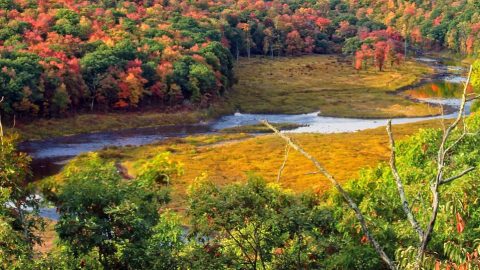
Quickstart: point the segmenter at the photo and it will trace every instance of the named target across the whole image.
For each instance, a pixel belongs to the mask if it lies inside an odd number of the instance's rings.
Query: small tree
[[[165,260],[174,260],[168,256],[172,251],[168,233],[164,228],[162,217],[159,213],[160,206],[167,202],[169,197],[163,192],[164,183],[156,179],[155,175],[164,175],[169,177],[170,172],[177,171],[176,164],[169,162],[162,164],[163,172],[150,172],[153,168],[144,169],[138,180],[134,179],[129,180],[123,179],[113,162],[104,161],[96,154],[90,154],[67,166],[64,172],[65,182],[59,189],[56,200],[60,214],[60,218],[56,228],[62,243],[72,251],[75,257],[96,253],[101,264],[107,269],[151,269],[152,265],[157,261],[160,253]],[[170,170],[169,164],[175,168]],[[76,169],[81,166],[81,170]]]
[[[0,117],[0,244],[0,268],[7,269],[9,268],[20,267],[24,264],[28,264],[34,255],[33,246],[42,242],[37,233],[43,229],[43,223],[38,214],[39,210],[39,201],[33,192],[31,186],[25,185],[31,173],[29,166],[30,164],[30,157],[24,153],[18,152],[16,148],[16,144],[17,136],[5,136],[3,132],[3,128]],[[4,100],[1,97],[0,104]]]

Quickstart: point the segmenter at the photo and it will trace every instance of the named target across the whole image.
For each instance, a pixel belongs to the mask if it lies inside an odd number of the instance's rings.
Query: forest
[[[373,63],[381,70],[385,64],[399,64],[409,51],[446,48],[467,55],[474,55],[479,51],[480,17],[476,1],[431,1],[343,1],[339,0],[303,1],[75,1],[36,1],[4,0],[0,4],[1,95],[6,98],[1,108],[4,115],[25,118],[63,116],[85,111],[129,110],[147,107],[166,109],[177,106],[207,106],[231,87],[235,80],[232,70],[234,60],[241,56],[268,55],[272,57],[318,53],[341,53],[355,56],[355,69]]]
[[[480,114],[480,1],[470,0],[162,0],[0,0],[0,269],[384,269],[480,269]]]

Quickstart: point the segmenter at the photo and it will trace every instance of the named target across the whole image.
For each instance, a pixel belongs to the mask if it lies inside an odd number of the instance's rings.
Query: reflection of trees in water
[[[439,82],[434,82],[426,84],[417,88],[406,91],[406,94],[414,98],[430,98],[434,97],[447,98],[460,98],[462,90],[462,85],[458,83],[449,82],[441,81],[437,81]],[[469,87],[469,92],[473,92],[472,91]]]

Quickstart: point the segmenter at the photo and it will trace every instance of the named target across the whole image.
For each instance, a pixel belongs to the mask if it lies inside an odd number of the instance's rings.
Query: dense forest
[[[395,144],[390,122],[388,128],[391,158],[365,169],[354,178],[338,184],[324,172],[335,186],[325,192],[300,192],[282,187],[279,170],[277,183],[250,172],[241,183],[224,179],[225,185],[217,185],[204,172],[190,183],[183,202],[172,209],[173,187],[184,173],[187,165],[173,159],[180,139],[174,137],[168,151],[156,152],[133,164],[136,173],[131,175],[119,161],[123,156],[113,149],[82,154],[69,161],[57,175],[32,183],[31,157],[18,151],[19,135],[4,131],[0,117],[0,269],[375,269],[480,269],[480,263],[480,169],[480,115],[478,111],[466,117],[466,100],[480,93],[480,61],[476,61],[466,84],[457,118],[443,121],[441,129],[425,129]],[[300,56],[306,54],[339,54],[348,59],[352,74],[374,70],[384,75],[386,67],[401,65],[407,58],[426,52],[445,50],[463,57],[477,57],[480,52],[480,3],[475,0],[281,0],[268,1],[244,0],[181,1],[169,0],[119,1],[113,0],[0,0],[0,113],[4,120],[62,117],[87,112],[131,111],[152,108],[170,111],[182,108],[206,108],[229,91],[236,82],[234,66],[239,58]],[[51,248],[43,252],[37,251],[48,226],[57,239]],[[59,218],[52,222],[39,214],[46,202],[55,206]],[[289,151],[304,152],[287,135],[283,135],[286,142],[284,167]],[[305,152],[305,163],[315,159]],[[205,134],[204,140],[217,141]],[[310,174],[320,175],[321,169]]]
[[[480,18],[478,3],[474,1],[347,1],[337,0],[305,1],[156,1],[47,1],[5,0],[0,2],[0,68],[1,94],[5,99],[1,109],[4,114],[22,117],[44,117],[69,115],[81,111],[100,111],[138,108],[145,106],[164,108],[178,105],[205,107],[231,87],[235,80],[232,70],[234,57],[256,55],[280,56],[319,53],[342,53],[355,56],[355,69],[373,63],[381,70],[386,63],[393,65],[401,62],[410,49],[421,50],[425,48],[448,49],[465,54],[474,54],[479,50]]]

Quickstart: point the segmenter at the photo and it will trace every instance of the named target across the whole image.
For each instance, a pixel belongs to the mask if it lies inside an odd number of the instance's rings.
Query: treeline
[[[0,2],[0,95],[5,97],[1,110],[5,115],[25,117],[46,117],[70,114],[80,111],[105,111],[113,109],[131,109],[149,105],[162,108],[167,106],[186,105],[205,106],[232,86],[234,82],[232,58],[254,54],[263,54],[272,56],[340,52],[345,39],[366,32],[385,29],[385,25],[366,18],[359,19],[345,3],[337,1],[198,1],[194,2],[161,0],[139,1],[40,1],[6,0]]]
[[[299,194],[283,189],[277,184],[268,184],[260,178],[252,177],[246,182],[219,187],[208,181],[208,176],[202,175],[189,188],[182,216],[168,209],[165,204],[170,201],[170,188],[183,172],[182,166],[171,159],[168,153],[161,153],[147,161],[138,164],[138,175],[134,177],[122,174],[115,162],[93,153],[79,157],[65,167],[61,174],[43,183],[43,195],[58,206],[59,219],[55,226],[59,242],[46,254],[35,254],[33,247],[39,240],[42,224],[38,217],[39,198],[22,184],[28,173],[28,157],[17,153],[10,137],[2,137],[0,161],[9,169],[0,172],[0,268],[7,269],[385,269],[386,267],[362,231],[353,211],[347,206],[342,195],[333,190],[323,194]],[[461,178],[442,185],[442,197],[434,231],[423,262],[424,269],[476,269],[480,260],[478,253],[480,234],[479,170],[480,158],[477,147],[480,142],[480,116],[476,114],[466,121],[469,134],[465,136],[461,127],[454,131],[448,145],[456,143],[454,151],[450,151],[444,166],[446,177],[451,177],[470,167],[477,168]],[[418,237],[405,216],[390,165],[382,163],[376,167],[362,171],[359,177],[345,185],[345,190],[354,200],[367,220],[368,228],[400,269],[410,269],[415,260]],[[436,159],[443,131],[425,130],[398,144],[396,162],[399,173],[404,180],[404,190],[411,202],[410,206],[420,225],[427,224],[431,206],[429,181],[435,177],[437,166]]]
[[[438,49],[447,48],[455,52],[467,55],[478,55],[480,52],[480,1],[475,1],[437,0],[433,1],[429,0],[418,0],[414,1],[402,0],[372,0],[368,1],[349,1],[350,8],[357,10],[357,17],[362,18],[367,18],[379,22],[396,29],[405,37],[407,37],[407,42],[415,46],[419,49]]]

